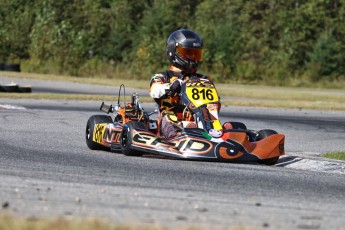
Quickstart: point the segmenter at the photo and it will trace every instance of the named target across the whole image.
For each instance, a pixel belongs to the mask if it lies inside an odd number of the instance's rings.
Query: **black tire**
[[[225,123],[230,123],[232,125],[232,129],[247,130],[247,128],[245,124],[240,122],[227,122]]]
[[[111,117],[110,116],[102,115],[94,115],[90,117],[87,122],[85,135],[86,139],[86,143],[89,148],[93,150],[107,150],[111,149],[98,143],[93,141],[94,129],[95,125],[101,123],[113,123],[113,121]]]
[[[15,64],[5,63],[3,69],[5,70],[3,71],[7,71],[20,72],[21,71],[20,66],[20,64]]]
[[[264,129],[266,130],[260,130],[257,135],[255,139],[255,141],[259,141],[277,133],[276,131],[268,129]],[[274,158],[265,159],[260,161],[260,163],[267,165],[274,165],[278,162],[279,158],[280,157],[272,157]]]
[[[255,136],[255,141],[259,141],[263,139],[268,137],[269,136],[274,135],[272,134],[277,134],[277,132],[273,130],[267,129],[263,130],[261,130],[258,132],[256,138]]]
[[[133,134],[134,127],[141,126],[142,123],[138,122],[127,122],[123,127],[120,138],[120,148],[122,153],[127,156],[142,156],[142,152],[131,149],[132,146]]]
[[[32,91],[32,87],[30,86],[20,86],[19,88],[20,92],[25,93],[31,93]]]
[[[0,92],[17,93],[31,93],[31,86],[19,86],[16,84],[9,84],[5,85],[0,85]]]
[[[1,91],[4,92],[12,93],[21,92],[18,85],[16,84],[8,84],[4,85],[1,85]]]
[[[279,158],[280,157],[273,157],[275,158],[264,159],[266,160],[261,160],[260,163],[271,166],[276,164],[278,162]]]

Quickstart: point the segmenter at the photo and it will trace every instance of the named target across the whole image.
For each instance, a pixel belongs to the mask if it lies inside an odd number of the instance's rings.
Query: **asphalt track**
[[[142,157],[128,157],[115,153],[89,150],[85,144],[84,135],[86,121],[90,115],[101,114],[98,110],[100,102],[95,102],[0,99],[1,105],[14,105],[18,107],[1,106],[0,111],[0,203],[4,211],[19,215],[41,217],[62,216],[76,218],[95,216],[107,219],[117,223],[159,224],[167,227],[186,226],[199,226],[212,229],[237,226],[258,229],[345,229],[345,166],[341,162],[324,160],[319,155],[324,152],[345,149],[345,119],[344,112],[331,112],[277,109],[273,110],[233,107],[224,107],[221,119],[242,121],[251,129],[271,128],[286,134],[286,145],[287,157],[282,159],[278,165],[273,167],[249,164],[233,164],[176,160],[146,155]],[[324,167],[313,166],[308,168],[311,160],[317,162]],[[145,104],[144,108],[151,110],[153,104]]]

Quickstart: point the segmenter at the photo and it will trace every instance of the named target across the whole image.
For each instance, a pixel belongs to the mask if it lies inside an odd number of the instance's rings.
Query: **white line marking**
[[[297,157],[297,158],[280,163],[276,164],[276,166],[281,167],[290,168],[294,169],[311,171],[320,172],[336,173],[345,174],[345,162],[339,161],[335,161],[329,160],[324,158],[320,160],[310,159]],[[284,160],[284,157],[280,158]]]

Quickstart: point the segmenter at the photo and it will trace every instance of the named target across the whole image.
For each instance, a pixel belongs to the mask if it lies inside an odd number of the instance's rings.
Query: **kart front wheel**
[[[121,151],[124,155],[129,156],[141,156],[142,154],[141,152],[131,149],[132,145],[133,135],[133,129],[134,131],[133,125],[130,121],[123,126],[123,127],[120,138],[120,145]]]
[[[93,150],[108,150],[110,149],[94,141],[93,140],[95,125],[101,123],[113,123],[113,121],[111,117],[104,115],[93,115],[88,119],[86,129],[85,135],[86,139],[86,143],[89,148]]]
[[[243,130],[247,130],[247,128],[245,124],[241,122],[225,122],[223,125],[223,129],[230,129]]]
[[[262,130],[258,131],[258,132],[255,138],[255,141],[258,141],[268,137],[269,136],[274,135],[272,134],[277,134],[277,132],[273,130],[267,129]]]
[[[263,130],[260,130],[255,138],[255,141],[259,141],[272,135],[277,134],[277,132],[273,130],[267,129]],[[268,165],[274,165],[278,162],[279,158],[280,157],[274,157],[272,158],[266,159],[259,161],[262,163]]]

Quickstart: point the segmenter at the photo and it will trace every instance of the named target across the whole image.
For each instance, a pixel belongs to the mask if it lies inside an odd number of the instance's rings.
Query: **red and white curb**
[[[0,104],[0,109],[15,110],[23,110],[27,109],[25,107],[12,105],[6,104]]]

